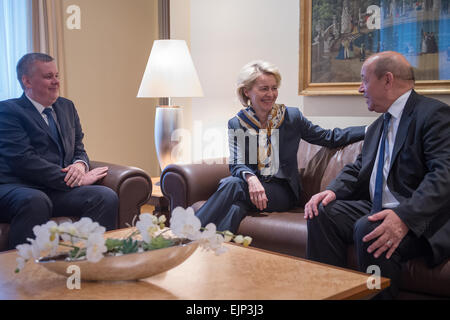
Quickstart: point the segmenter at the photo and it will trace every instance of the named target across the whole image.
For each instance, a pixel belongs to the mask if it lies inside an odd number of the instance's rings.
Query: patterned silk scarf
[[[256,115],[254,110],[250,105],[247,109],[242,109],[237,115],[241,125],[248,130],[251,135],[257,136],[258,142],[258,151],[257,155],[258,167],[258,173],[263,176],[271,176],[275,174],[274,169],[279,167],[274,165],[274,161],[279,158],[278,156],[273,154],[273,143],[272,139],[274,131],[272,131],[280,127],[284,120],[286,109],[285,105],[281,104],[275,104],[270,113],[267,120],[267,128],[262,128],[261,124]],[[278,150],[274,151],[278,153]]]

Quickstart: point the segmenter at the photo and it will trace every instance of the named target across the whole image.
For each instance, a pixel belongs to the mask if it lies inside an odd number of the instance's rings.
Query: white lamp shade
[[[185,40],[155,40],[153,46],[140,86],[137,97],[198,97],[203,96],[202,88]]]

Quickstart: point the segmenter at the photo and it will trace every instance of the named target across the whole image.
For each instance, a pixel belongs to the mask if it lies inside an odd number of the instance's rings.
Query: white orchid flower
[[[162,215],[158,217],[158,224],[165,223],[167,219],[165,215]]]
[[[202,247],[208,250],[212,250],[213,251],[218,255],[226,251],[222,246],[222,245],[225,241],[224,237],[220,234],[218,234],[216,228],[215,224],[211,223],[209,223],[205,228],[205,229],[202,233],[200,239],[201,239]]]
[[[252,242],[252,238],[249,236],[245,236],[243,239],[243,245],[244,247],[248,247],[251,243]]]
[[[158,223],[158,219],[152,215],[148,213],[145,213],[140,215],[140,220],[136,223],[136,227],[139,231],[141,235],[144,242],[149,243],[150,243],[153,238],[158,230],[159,230],[159,228],[157,224]]]
[[[216,233],[212,236],[208,238],[207,237],[207,242],[202,246],[206,248],[206,249],[214,251],[216,255],[219,255],[226,252],[227,250],[228,249],[223,246],[224,241],[224,237],[221,235]]]
[[[93,233],[91,234],[90,234],[86,243],[87,253],[86,251],[87,260],[95,263],[96,262],[100,261],[103,257],[103,253],[107,252],[107,248],[105,245],[105,240],[102,234],[98,233]]]
[[[230,242],[233,238],[234,234],[228,230],[224,231],[224,238],[225,242]]]
[[[35,243],[40,251],[50,250],[51,254],[55,254],[58,247],[59,241],[59,237],[57,225],[54,221],[50,221],[43,225],[33,227],[33,232],[36,236]]]
[[[33,228],[35,239],[26,239],[30,243],[16,246],[18,252],[17,263],[17,273],[24,267],[26,262],[33,258],[38,259],[43,251],[47,254],[50,250],[50,255],[56,255],[59,245],[72,248],[70,255],[83,259],[85,254],[87,260],[94,263],[99,261],[108,250],[104,236],[106,229],[86,216],[75,223],[65,222],[58,226],[54,220]],[[223,246],[223,242],[233,241],[247,246],[252,242],[252,237],[234,236],[230,231],[218,232],[215,224],[211,223],[202,229],[200,219],[196,217],[192,207],[187,208],[177,207],[172,212],[172,216],[170,220],[170,227],[174,236],[180,238],[199,242],[200,247],[214,251],[217,256],[225,252],[227,248]],[[158,231],[165,228],[166,217],[164,215],[157,217],[149,213],[143,213],[139,217],[136,227],[140,233],[144,242],[149,243],[157,237],[161,237],[165,230],[158,235]],[[113,253],[118,256],[125,254],[126,243],[116,239],[110,243],[113,247]],[[143,245],[141,240],[132,243],[138,246],[134,252],[143,252],[147,250],[153,250],[149,246]],[[133,231],[127,240],[131,239],[137,233]],[[64,243],[59,241],[71,242],[71,244]]]
[[[242,244],[244,241],[244,237],[242,235],[238,235],[234,238],[234,242],[238,244]]]
[[[200,227],[201,229],[201,223],[199,219],[195,216],[194,211],[191,207],[184,209],[181,207],[176,207],[172,212],[172,216],[170,220],[170,227],[172,231],[177,237],[190,239],[191,240],[196,240],[200,238],[201,234]]]
[[[70,222],[65,222],[60,225],[59,226],[58,230],[59,228],[60,235],[63,241],[65,241],[75,243],[81,240],[79,237],[78,239],[79,233],[74,223]]]
[[[18,256],[19,256],[16,260],[18,264],[17,268],[18,270],[22,270],[25,265],[25,263],[29,260],[33,258],[35,259],[39,258],[40,254],[39,248],[34,244],[34,239],[32,244],[23,244],[16,246],[16,248],[18,252]]]
[[[78,230],[78,235],[81,237],[87,238],[91,233],[97,233],[101,234],[105,233],[106,229],[98,224],[97,222],[93,222],[91,218],[84,217],[78,221],[74,223],[74,227]]]

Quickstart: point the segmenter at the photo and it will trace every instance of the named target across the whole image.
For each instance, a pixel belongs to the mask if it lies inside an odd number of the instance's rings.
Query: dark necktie
[[[383,171],[385,159],[385,148],[386,138],[388,133],[389,127],[389,122],[391,117],[391,113],[385,113],[384,116],[383,129],[379,151],[378,160],[378,164],[376,174],[375,186],[373,202],[372,209],[372,213],[378,212],[382,210],[382,205],[383,183],[384,178],[383,175]]]
[[[51,108],[45,108],[43,112],[47,117],[50,130],[52,136],[57,143],[61,161],[61,166],[63,163],[63,151],[62,142],[57,128],[56,123],[53,117]]]

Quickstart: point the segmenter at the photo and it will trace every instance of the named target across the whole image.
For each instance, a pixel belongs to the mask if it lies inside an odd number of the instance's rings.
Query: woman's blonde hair
[[[263,74],[273,75],[276,80],[277,87],[279,87],[281,83],[281,76],[279,71],[277,67],[271,63],[264,61],[259,60],[250,62],[243,67],[240,72],[238,77],[237,84],[237,95],[240,101],[244,107],[248,107],[249,99],[245,94],[244,89],[250,90],[253,86],[257,78]]]

